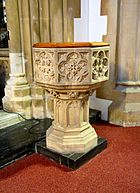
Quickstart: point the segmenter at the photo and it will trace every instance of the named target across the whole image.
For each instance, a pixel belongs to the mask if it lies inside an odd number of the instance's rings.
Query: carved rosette
[[[34,52],[34,57],[35,73],[35,80],[38,82],[48,83],[48,82],[50,83],[54,83],[55,79],[55,65],[54,52],[50,52],[47,50],[43,50],[45,51],[38,51]]]
[[[71,99],[78,99],[79,95],[79,92],[74,91],[76,92],[69,91],[71,92],[66,93],[68,94],[68,98]]]
[[[109,77],[109,50],[95,50],[94,52],[93,50],[92,57],[92,80],[94,81],[107,80]]]
[[[58,82],[61,83],[69,84],[74,83],[84,83],[89,82],[89,71],[90,65],[88,60],[89,56],[89,53],[73,52],[69,52],[67,53],[59,53],[58,56],[59,56],[58,63]]]

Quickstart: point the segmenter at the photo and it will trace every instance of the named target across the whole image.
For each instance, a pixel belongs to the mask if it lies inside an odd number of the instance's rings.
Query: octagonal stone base
[[[24,113],[24,116],[27,118],[31,118],[31,100],[30,91],[30,87],[27,83],[27,81],[24,74],[20,74],[18,75],[10,75],[10,79],[7,82],[7,84],[5,88],[5,95],[2,100],[3,102],[3,106],[6,111],[11,112],[15,112]]]
[[[47,134],[46,143],[49,148],[54,150],[60,153],[71,153],[69,152],[81,153],[89,151],[89,150],[97,145],[97,135],[94,129],[90,124],[86,123],[79,128],[63,128],[59,126],[52,126],[47,132]]]
[[[140,126],[140,90],[139,86],[118,86],[116,89],[116,97],[112,104],[110,105],[109,110],[109,123],[125,127]]]
[[[89,104],[88,97],[85,97],[81,96],[81,98],[71,99],[65,99],[61,96],[59,99],[57,98],[54,99],[54,121],[52,125],[47,132],[46,137],[46,143],[47,147],[60,153],[65,153],[65,154],[74,152],[77,153],[85,153],[95,146],[97,145],[97,135],[94,129],[89,123]]]

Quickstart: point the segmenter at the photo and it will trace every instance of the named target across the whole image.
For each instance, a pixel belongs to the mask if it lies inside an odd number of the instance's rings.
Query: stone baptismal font
[[[46,147],[54,151],[62,154],[77,153],[85,153],[89,151],[93,148],[98,145],[98,137],[93,127],[89,123],[89,97],[93,92],[96,88],[100,87],[103,83],[109,79],[109,44],[103,42],[99,43],[95,42],[91,43],[86,42],[82,43],[38,43],[33,46],[34,68],[34,79],[37,85],[44,87],[48,93],[50,93],[54,98],[54,120],[52,126],[47,130],[46,135]]]

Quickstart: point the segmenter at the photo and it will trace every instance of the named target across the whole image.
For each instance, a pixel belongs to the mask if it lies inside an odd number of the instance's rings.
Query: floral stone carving
[[[82,56],[80,52],[69,52],[66,54],[64,54],[64,56],[61,55],[61,58],[59,60],[58,66],[59,82],[63,83],[64,82],[88,82],[89,68],[89,63],[88,59]]]
[[[34,45],[33,51],[34,57],[34,62],[35,80],[37,84],[44,87],[54,98],[54,121],[52,125],[47,132],[46,137],[46,143],[47,147],[61,153],[81,152],[83,153],[88,151],[92,148],[97,145],[97,135],[93,127],[89,123],[89,95],[98,87],[109,78],[109,45],[106,43],[44,43],[39,43]]]
[[[109,72],[109,60],[108,53],[109,55],[109,50],[105,49],[106,50],[101,50],[93,51],[92,62],[92,79],[95,80],[105,79],[108,78]]]
[[[47,82],[51,82],[53,83],[55,79],[55,67],[54,52],[42,51],[37,51],[37,53],[36,51],[34,55],[35,71],[35,79],[39,80],[40,81]]]

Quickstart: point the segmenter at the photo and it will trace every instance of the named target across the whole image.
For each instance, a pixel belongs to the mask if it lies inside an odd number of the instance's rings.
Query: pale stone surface
[[[28,85],[26,80],[24,76],[22,77],[17,76],[16,79],[14,76],[13,80],[11,77],[7,82],[7,84],[5,90],[5,95],[3,99],[3,105],[4,109],[5,109],[10,112],[19,112],[24,113],[26,118],[31,118],[31,104],[30,89],[29,85]]]
[[[50,27],[49,18],[50,20],[49,13],[50,9],[49,8],[49,0],[39,0],[40,14],[40,28],[41,38],[40,36],[41,40],[39,41],[44,42],[50,42],[50,38],[51,36],[50,31]]]
[[[46,117],[45,114],[46,114],[45,111],[45,99],[44,94],[45,92],[43,88],[36,85],[37,84],[33,84],[31,85],[31,89],[32,105],[32,115],[35,119],[36,118],[42,119]]]
[[[134,126],[139,126],[140,124],[139,118],[140,116],[140,89],[137,85],[137,87],[129,86],[130,87],[124,86],[118,86],[116,90],[116,96],[114,99],[113,103],[110,105],[109,110],[109,122],[113,124],[120,125],[125,127]]]
[[[54,120],[53,124],[49,130],[48,129],[47,134],[46,143],[48,148],[54,149],[58,152],[62,153],[79,152],[86,152],[92,148],[97,145],[97,135],[95,131],[92,126],[88,123],[89,112],[88,111],[89,108],[88,103],[88,97],[86,100],[85,98],[68,100],[60,99],[61,98],[57,99],[54,99]]]
[[[22,121],[24,121],[24,119],[20,116],[16,114],[4,112],[3,110],[0,110],[0,129],[6,128],[7,127],[13,125]],[[24,116],[24,113],[19,113],[23,116]]]
[[[85,153],[97,145],[97,135],[93,127],[89,123],[89,95],[91,95],[93,90],[100,86],[103,82],[107,81],[109,77],[109,46],[97,47],[92,48],[88,47],[76,48],[78,47],[70,48],[37,48],[33,47],[34,60],[35,82],[39,85],[44,87],[54,98],[54,120],[53,125],[48,129],[47,134],[46,141],[47,147],[61,153],[69,153],[74,152]]]
[[[46,112],[45,110],[46,116],[47,117],[53,119],[54,119],[54,100],[52,96],[48,93],[46,93],[45,96],[45,108]]]
[[[32,44],[35,42],[32,42],[33,38],[37,37],[37,34],[35,37],[36,32],[34,29],[33,23],[32,20],[33,18],[30,17],[30,8],[31,1],[26,0],[22,1],[23,0],[18,0],[18,10],[17,10],[19,14],[20,28],[20,40],[22,44],[23,59],[24,71],[26,75],[26,77],[29,83],[31,83],[33,79],[33,75],[32,60]],[[35,32],[31,31],[31,27],[32,25],[32,30],[34,30]],[[36,6],[35,4],[34,6]],[[38,39],[37,40],[38,42]]]
[[[121,0],[120,5],[120,18],[119,29],[118,48],[117,50],[118,54],[117,60],[118,66],[118,72],[117,81],[120,82],[132,81],[136,82],[140,81],[140,54],[140,5],[140,1],[138,0],[132,0],[134,1],[126,0]]]
[[[54,107],[53,103],[53,99],[51,95],[50,97],[50,94],[45,92],[45,89],[39,86],[34,83],[31,86],[31,90],[32,106],[32,116],[35,118],[43,119],[47,117],[53,119],[54,110],[53,105]]]
[[[10,54],[9,61],[10,59],[10,67],[11,71],[10,78],[7,82],[7,84],[5,88],[5,95],[3,99],[3,106],[7,111],[16,112],[21,112],[25,113],[25,118],[30,118],[31,116],[31,105],[30,88],[27,82],[25,75],[24,64],[24,60],[22,51],[21,38],[21,30],[20,25],[19,10],[18,12],[19,7],[18,0],[15,0],[11,1],[6,1],[6,5],[8,24],[8,29],[10,32],[9,50]],[[11,12],[11,8],[12,6],[12,10]],[[15,36],[16,33],[16,38]]]
[[[20,20],[18,13],[18,0],[14,0],[12,1],[5,1],[6,5],[6,16],[8,21],[7,23],[7,27],[9,31],[10,38],[10,42],[13,42],[11,43],[13,44],[9,43],[9,49],[11,53],[21,53],[21,48],[20,33],[19,18]],[[12,6],[12,10],[11,8]]]
[[[0,48],[0,57],[9,57],[9,48]]]
[[[50,3],[50,19],[51,23],[50,21],[51,38],[51,42],[63,42],[63,20],[62,16],[63,4],[62,0],[51,0]]]
[[[64,28],[63,36],[64,42],[73,42],[74,40],[74,18],[79,18],[81,16],[80,13],[80,6],[81,0],[63,0],[63,27],[64,25],[63,30]]]
[[[94,83],[98,83],[103,81],[108,80],[109,74],[109,47],[108,46],[104,47],[91,49],[87,48],[76,49],[70,48],[66,49],[66,48],[57,49],[57,51],[53,48],[34,48],[34,62],[35,78],[36,82],[46,84],[48,84],[49,81],[50,89],[52,84],[61,86],[69,84],[76,85],[83,85]],[[56,67],[56,60],[58,64]],[[45,63],[47,65],[44,65],[44,61]]]
[[[140,125],[140,69],[140,0],[129,1],[131,0],[121,0],[118,5],[119,13],[119,23],[117,53],[117,85],[116,90],[117,94],[113,102],[109,108],[109,122],[114,124],[126,126],[136,126]]]
[[[23,61],[23,57],[22,53],[9,53],[9,57],[10,63],[11,64],[10,67],[10,73],[13,74],[18,74],[23,72],[24,71],[23,68],[23,64],[22,66]]]

